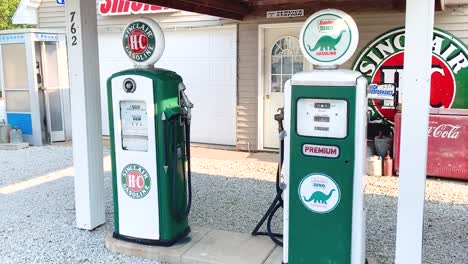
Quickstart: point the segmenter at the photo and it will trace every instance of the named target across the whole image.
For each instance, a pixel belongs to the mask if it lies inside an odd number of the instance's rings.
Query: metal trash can
[[[22,130],[18,128],[15,128],[10,130],[10,143],[12,144],[16,144],[23,143],[23,139]]]
[[[0,122],[0,144],[5,144],[9,143],[10,139],[10,134],[11,126],[8,124],[1,124]]]

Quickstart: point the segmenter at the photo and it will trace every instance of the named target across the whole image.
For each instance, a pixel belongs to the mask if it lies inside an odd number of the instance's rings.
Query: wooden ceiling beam
[[[294,3],[269,5],[256,6],[253,10],[248,16],[265,16],[266,12],[274,10],[295,9],[304,9],[306,14],[310,14],[323,9],[329,8],[333,8],[342,10],[346,12],[357,12],[380,11],[392,11],[396,9],[392,1],[365,0],[360,0],[358,3],[350,1],[304,1],[307,3],[303,3],[303,1],[299,1]]]
[[[267,11],[290,9],[304,9],[307,15],[325,8],[334,8],[342,10],[346,12],[370,12],[393,11],[404,12],[406,8],[406,0],[133,0],[135,1],[147,3],[187,11],[237,20],[242,20],[247,16],[251,17],[264,16]],[[435,11],[443,10],[443,0],[436,0]]]
[[[210,8],[222,10],[240,14],[245,15],[250,11],[248,3],[244,1],[238,0],[182,0],[180,1],[188,2],[193,4],[205,6]]]
[[[162,0],[132,0],[134,1],[151,4],[171,8],[186,11],[209,15],[237,20],[241,20],[244,18],[245,14],[236,13],[228,10],[218,9],[195,3],[186,1]]]

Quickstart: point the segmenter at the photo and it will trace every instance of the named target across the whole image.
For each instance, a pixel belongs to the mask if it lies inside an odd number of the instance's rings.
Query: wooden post
[[[427,156],[429,112],[431,76],[432,46],[435,0],[406,0],[406,26],[405,41],[404,76],[402,90],[401,88],[403,105],[402,112],[401,139],[400,149],[401,157],[399,181],[398,213],[395,264],[416,264],[421,263],[422,255],[422,242]]]
[[[100,103],[98,41],[97,28],[96,1],[66,0],[67,36],[71,98],[74,168],[76,219],[77,228],[91,230],[105,222],[103,164],[101,110]]]

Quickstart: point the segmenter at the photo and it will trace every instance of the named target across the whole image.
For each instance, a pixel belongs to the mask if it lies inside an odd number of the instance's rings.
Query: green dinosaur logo
[[[312,201],[315,203],[327,204],[327,202],[331,197],[334,191],[335,193],[336,189],[332,189],[329,193],[328,195],[327,195],[320,191],[317,191],[312,194],[308,200],[304,195],[303,198],[306,202],[310,202]]]
[[[342,30],[339,35],[335,38],[332,37],[328,35],[325,35],[320,38],[315,45],[314,49],[309,45],[307,45],[309,51],[313,52],[319,49],[322,51],[326,50],[331,51],[331,50],[336,51],[336,48],[337,44],[341,41],[343,34],[347,31],[343,30]]]
[[[316,213],[327,213],[333,211],[338,205],[340,201],[341,195],[340,189],[338,185],[333,178],[327,175],[321,174],[309,174],[302,180],[299,186],[298,190],[299,194],[299,198],[304,206],[309,210]]]
[[[338,65],[342,64],[351,57],[357,47],[359,36],[357,26],[349,15],[339,10],[333,10],[327,9],[315,13],[306,21],[301,31],[300,40],[301,51],[307,59],[315,65]]]

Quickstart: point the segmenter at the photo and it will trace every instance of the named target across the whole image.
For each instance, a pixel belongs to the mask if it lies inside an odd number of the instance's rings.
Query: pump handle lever
[[[278,122],[278,131],[281,132],[284,130],[283,124],[284,116],[284,107],[280,108],[278,108],[277,112],[279,112],[279,113],[274,115],[274,119]]]

